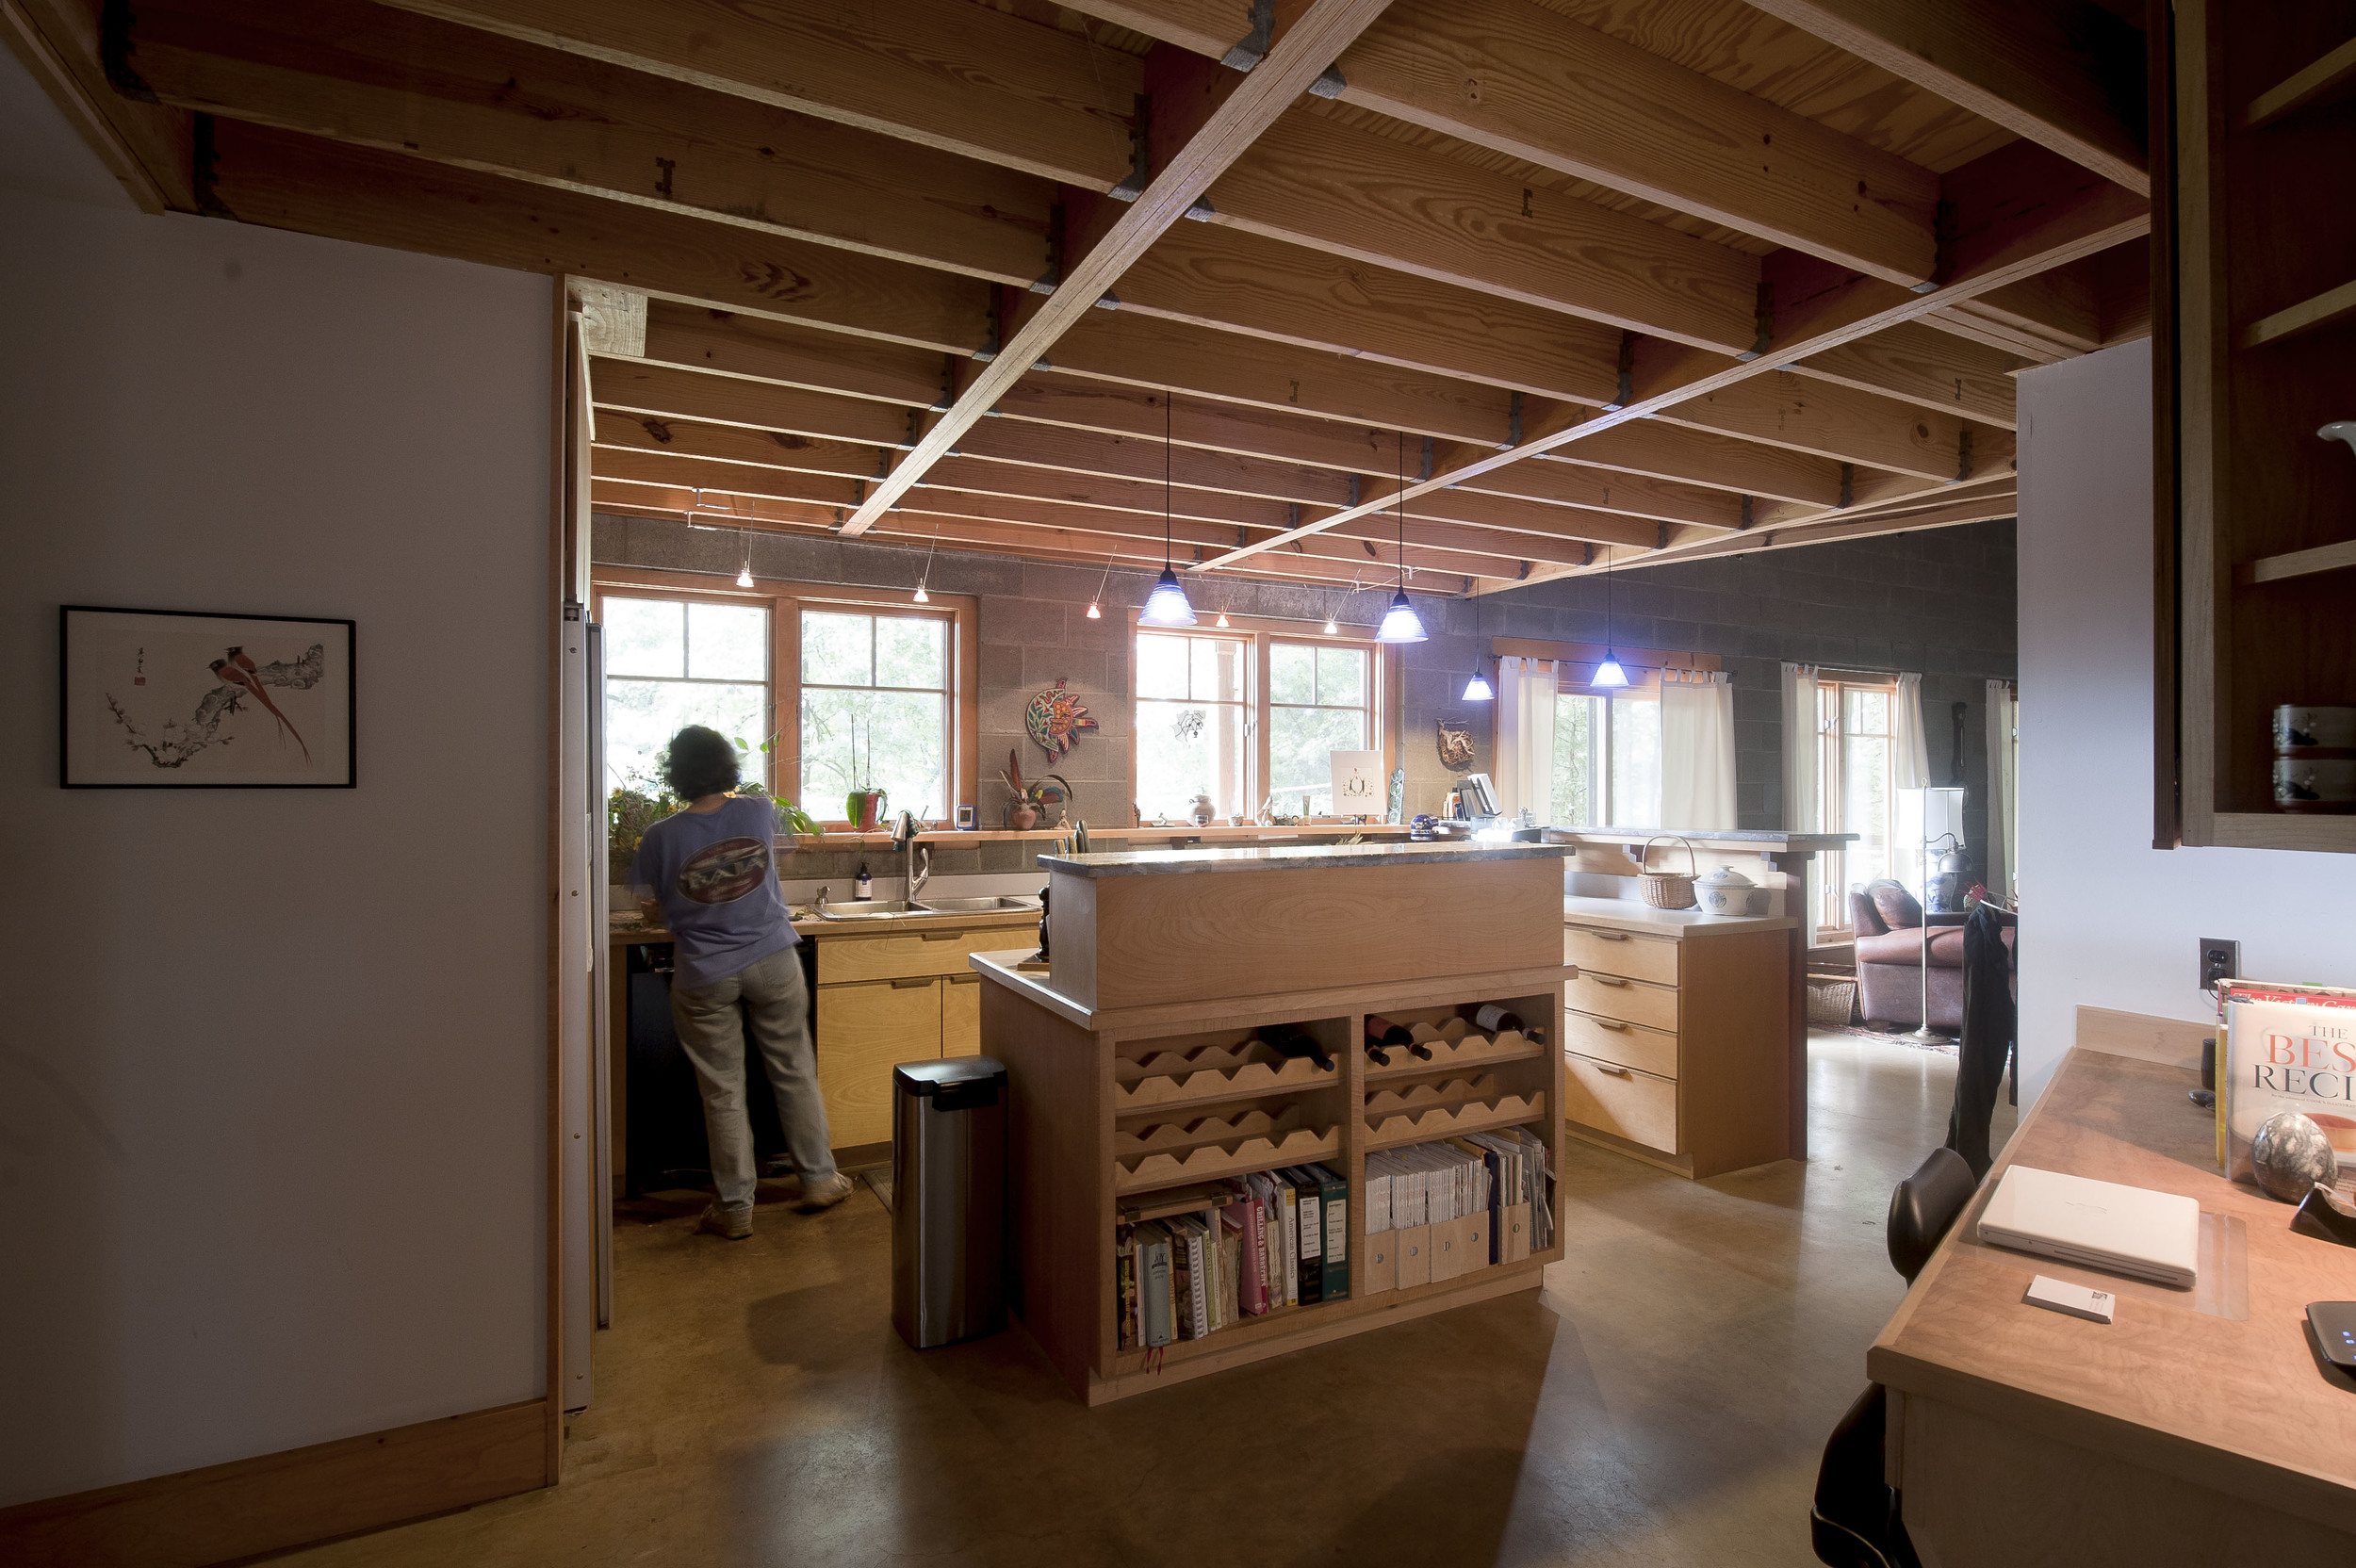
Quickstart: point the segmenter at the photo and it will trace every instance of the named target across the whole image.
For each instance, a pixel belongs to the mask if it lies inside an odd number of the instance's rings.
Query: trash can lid
[[[928,1097],[943,1088],[980,1084],[1006,1084],[1007,1075],[1004,1065],[995,1059],[978,1055],[902,1063],[893,1068],[895,1091]]]

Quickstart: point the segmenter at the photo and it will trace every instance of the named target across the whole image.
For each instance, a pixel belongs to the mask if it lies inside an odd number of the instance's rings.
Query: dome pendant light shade
[[[1591,680],[1591,686],[1601,688],[1624,688],[1629,684],[1628,677],[1611,648],[1607,647],[1605,658],[1597,666]]]
[[[1165,566],[1140,612],[1140,623],[1164,627],[1194,626],[1197,618],[1170,563],[1170,466],[1171,408],[1170,393],[1166,387],[1163,398],[1165,409]]]
[[[1388,644],[1416,643],[1427,640],[1427,634],[1402,588],[1396,593],[1381,622],[1376,640]]]
[[[913,596],[913,602],[920,604],[929,603],[928,596],[924,585],[921,581]]]
[[[1223,610],[1219,612],[1214,626],[1219,629],[1231,629],[1231,624],[1227,614]]]
[[[1464,690],[1462,701],[1492,701],[1495,694],[1490,683],[1476,667]]]
[[[735,580],[736,585],[743,588],[750,588],[756,585],[748,564],[740,568],[740,572]]]
[[[1167,627],[1192,626],[1196,624],[1196,616],[1173,569],[1167,564],[1148,597],[1138,618],[1145,624]]]
[[[1092,599],[1087,608],[1086,618],[1092,619],[1102,619],[1102,614],[1100,606],[1097,601]]]

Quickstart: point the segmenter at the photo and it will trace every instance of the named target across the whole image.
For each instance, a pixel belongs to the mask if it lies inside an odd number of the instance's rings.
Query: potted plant
[[[823,841],[822,830],[816,821],[796,804],[771,796],[765,787],[756,781],[741,784],[736,792],[742,796],[771,800],[777,815],[778,832],[792,837],[799,849],[816,849]]]
[[[874,831],[880,825],[888,799],[888,791],[874,787],[872,780],[872,722],[868,729],[867,767],[860,767],[857,721],[851,724],[851,777],[868,781],[856,785],[845,796],[845,818],[855,831],[865,832]]]
[[[1001,779],[1012,795],[1006,818],[1006,826],[1018,831],[1027,831],[1038,825],[1046,808],[1064,804],[1072,798],[1072,787],[1058,775],[1048,774],[1027,782],[1021,776],[1018,754],[1010,749],[1007,769],[1001,772]]]

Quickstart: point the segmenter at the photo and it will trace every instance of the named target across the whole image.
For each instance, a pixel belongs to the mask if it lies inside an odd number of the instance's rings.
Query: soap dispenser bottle
[[[866,901],[872,898],[872,879],[866,863],[862,861],[858,868],[854,887],[855,900]]]

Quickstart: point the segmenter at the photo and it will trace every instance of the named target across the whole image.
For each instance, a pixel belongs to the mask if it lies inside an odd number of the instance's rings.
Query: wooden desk
[[[1906,1524],[1928,1568],[2025,1564],[2345,1562],[2356,1560],[2356,1383],[2324,1366],[2311,1349],[2302,1311],[2309,1300],[2356,1298],[2356,1251],[2291,1233],[2291,1208],[2227,1182],[2213,1165],[2213,1121],[2185,1099],[2198,1075],[2171,1066],[2074,1050],[1868,1355],[1868,1375],[1890,1389],[1889,1477],[1903,1491]],[[1995,1176],[2016,1163],[2196,1197],[2205,1213],[2246,1227],[2248,1318],[2236,1321],[2195,1311],[2192,1294],[2097,1275],[1971,1240]],[[2025,1305],[2021,1294],[2037,1272],[2101,1285],[2119,1296],[2116,1323],[2102,1326]]]

